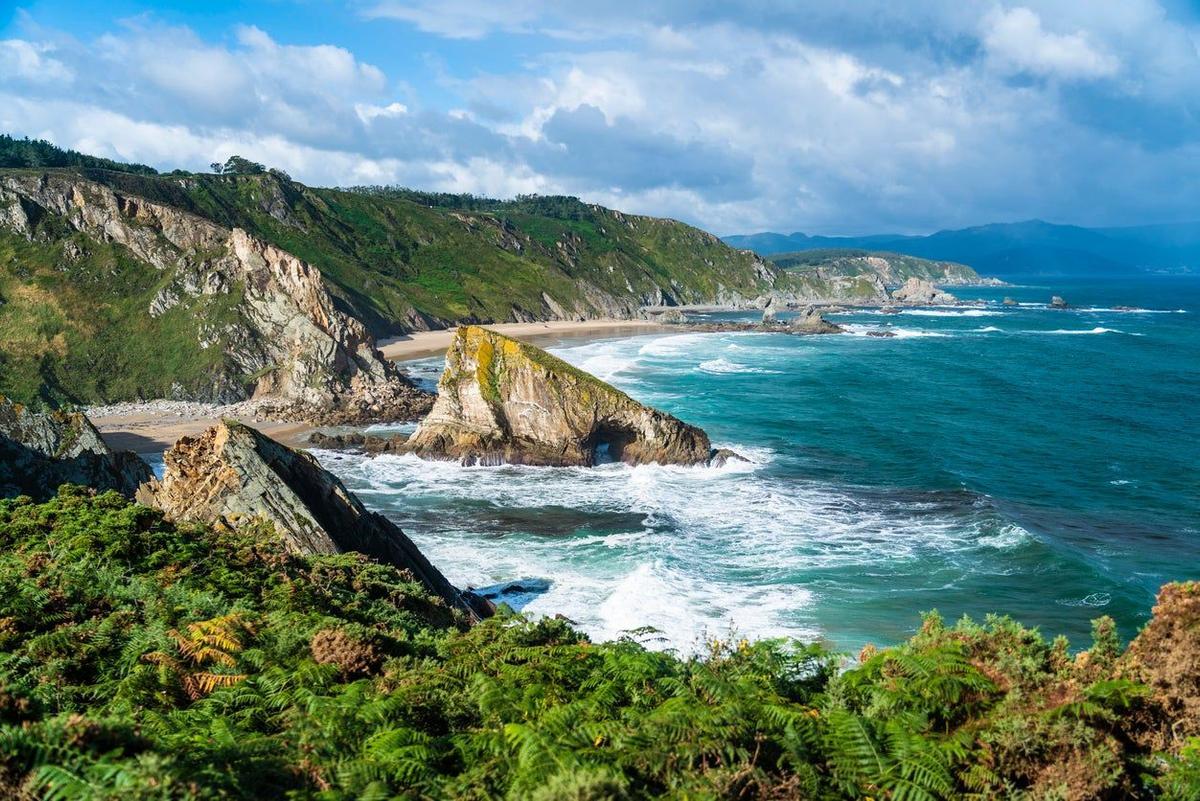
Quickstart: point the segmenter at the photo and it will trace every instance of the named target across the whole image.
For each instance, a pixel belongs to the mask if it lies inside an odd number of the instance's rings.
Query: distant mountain
[[[752,250],[764,256],[790,252],[835,248],[853,248],[900,253],[924,258],[966,263],[982,274],[1003,277],[1083,275],[1116,275],[1143,272],[1200,272],[1200,222],[1116,228],[1085,228],[1034,220],[1018,223],[986,225],[956,230],[944,230],[928,236],[909,236],[888,234],[852,237],[809,236],[799,232],[787,235],[772,232],[724,237],[724,241],[735,247]]]

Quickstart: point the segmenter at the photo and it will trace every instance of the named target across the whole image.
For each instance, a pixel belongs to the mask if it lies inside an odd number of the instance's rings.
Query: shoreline
[[[92,407],[84,410],[107,444],[116,451],[131,451],[141,455],[160,454],[175,444],[180,437],[198,435],[223,418],[233,419],[253,427],[285,445],[295,448],[307,448],[307,436],[314,431],[333,427],[259,417],[254,401],[225,405],[180,401],[155,400]],[[545,345],[568,341],[587,341],[611,338],[622,338],[661,332],[670,326],[650,321],[628,320],[593,320],[589,321],[555,321],[528,323],[503,323],[484,327],[534,344]],[[386,358],[396,363],[440,355],[448,349],[456,328],[435,331],[415,332],[400,338],[380,342],[378,346]]]
[[[479,324],[490,330],[534,344],[543,344],[561,339],[589,339],[607,336],[616,337],[627,337],[660,332],[668,326],[658,322],[641,320],[611,320],[561,321],[518,323]],[[442,354],[449,348],[455,334],[456,327],[438,330],[415,332],[400,337],[379,341],[378,346],[384,357],[394,362],[401,362]]]

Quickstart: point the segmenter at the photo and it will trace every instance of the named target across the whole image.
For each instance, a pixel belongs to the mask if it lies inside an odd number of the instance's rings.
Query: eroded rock
[[[460,327],[448,352],[435,406],[410,439],[409,450],[425,458],[461,460],[465,464],[593,465],[605,461],[691,465],[707,464],[712,452],[705,431],[635,401],[621,391],[535,347],[478,326]]]
[[[25,494],[41,501],[53,495],[62,483],[85,485],[100,491],[115,490],[131,498],[140,484],[151,477],[150,467],[133,453],[112,451],[84,414],[76,412],[58,412],[38,413],[0,396],[0,498]]]
[[[821,334],[844,333],[843,328],[825,319],[815,307],[809,305],[795,318],[789,322],[789,328],[796,333],[815,334]]]
[[[940,289],[930,281],[911,276],[902,286],[892,291],[891,296],[896,301],[909,304],[951,304],[957,302],[957,297]]]
[[[165,471],[162,480],[151,480],[138,489],[137,500],[161,510],[168,519],[237,527],[253,521],[264,521],[272,525],[292,552],[303,554],[324,554],[355,551],[408,571],[429,590],[451,606],[477,617],[488,613],[487,605],[470,594],[457,591],[424,556],[400,528],[379,514],[368,511],[344,485],[307,453],[290,449],[245,425],[225,420],[200,436],[182,438],[164,455]]]

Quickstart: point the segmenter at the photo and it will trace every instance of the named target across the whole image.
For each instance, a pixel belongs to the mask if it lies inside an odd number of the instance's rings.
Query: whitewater
[[[889,316],[867,308],[834,315],[849,334],[817,337],[753,333],[665,333],[627,339],[561,343],[551,352],[642,400],[707,429],[717,447],[730,447],[749,459],[717,468],[606,465],[596,468],[466,467],[403,456],[316,452],[369,506],[397,521],[455,584],[476,587],[529,614],[565,615],[597,640],[631,636],[652,647],[695,651],[710,637],[823,639],[844,650],[897,641],[917,628],[920,612],[936,608],[949,617],[1001,610],[1085,645],[1090,618],[1110,613],[1128,634],[1140,622],[1159,583],[1200,575],[1195,397],[1200,389],[1200,280],[1148,279],[1140,282],[967,289],[958,294],[981,299],[977,307],[916,309]],[[430,358],[405,366],[431,386],[442,361]],[[1037,301],[1064,294],[1076,308],[1053,311]],[[751,319],[731,312],[712,318]]]

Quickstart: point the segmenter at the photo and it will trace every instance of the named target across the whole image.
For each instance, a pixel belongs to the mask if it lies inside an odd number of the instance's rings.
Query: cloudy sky
[[[1200,220],[1200,5],[1190,0],[760,0],[736,4],[711,0],[522,0],[275,0],[256,2],[0,1],[0,130],[43,138],[87,152],[171,168],[200,169],[235,152],[284,169],[305,182],[322,185],[381,183],[504,197],[527,192],[572,194],[621,209],[682,218],[720,234],[768,230],[820,233],[915,232],[1034,217],[1089,226]]]

